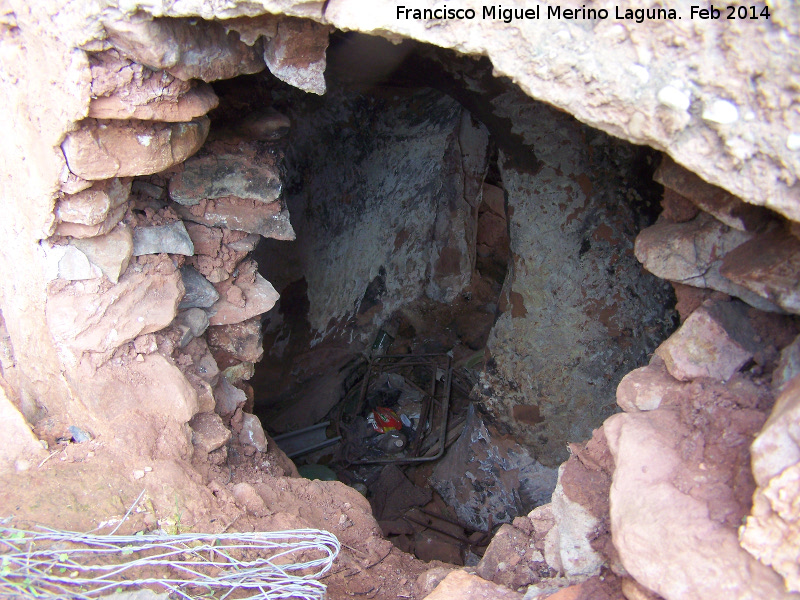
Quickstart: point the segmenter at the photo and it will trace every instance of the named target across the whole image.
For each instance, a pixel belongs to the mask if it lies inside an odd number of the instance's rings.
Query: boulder
[[[115,349],[140,335],[155,332],[169,325],[174,319],[179,301],[184,292],[179,272],[167,256],[160,260],[144,264],[132,263],[116,284],[99,280],[84,282],[75,282],[59,288],[51,288],[47,298],[46,315],[48,325],[57,344],[78,354],[85,351],[102,352]]]
[[[653,410],[659,407],[663,399],[669,394],[680,390],[685,384],[671,376],[662,360],[655,356],[649,365],[634,370],[624,377],[617,388],[616,396],[618,405],[626,412],[635,412]]]
[[[733,229],[706,213],[701,213],[694,219],[684,223],[674,223],[662,220],[640,232],[635,241],[635,255],[648,271],[661,278],[701,288],[709,288],[738,297],[752,306],[770,312],[782,312],[778,306],[745,287],[735,283],[720,273],[723,256],[752,238],[752,233]]]
[[[785,229],[768,231],[761,234],[737,247],[725,256],[720,267],[720,273],[731,281],[753,292],[790,313],[800,314],[800,240]]]
[[[116,209],[128,200],[131,188],[131,180],[114,178],[113,179],[95,182],[89,188],[74,194],[62,196],[56,203],[55,213],[59,221],[91,226],[100,225],[106,218],[110,210]]]
[[[675,193],[690,201],[705,212],[710,214],[727,226],[743,231],[758,231],[768,224],[774,217],[770,211],[762,207],[749,204],[720,187],[707,183],[696,174],[682,167],[676,163],[668,155],[664,155],[661,164],[654,174],[653,179]]]
[[[180,270],[182,281],[185,289],[185,293],[178,307],[179,309],[196,308],[209,308],[215,304],[219,298],[219,293],[209,281],[195,269],[189,265],[184,265]]]
[[[765,425],[751,446],[753,473],[759,487],[755,493],[753,509],[740,533],[741,546],[765,564],[769,565],[782,576],[788,589],[800,593],[800,520],[797,509],[800,498],[800,436],[796,426],[800,419],[800,377],[795,377],[785,384]]]
[[[198,401],[194,389],[171,360],[156,352],[142,355],[140,359],[127,361],[110,360],[95,369],[88,360],[82,361],[77,371],[82,399],[90,413],[97,418],[96,429],[98,435],[110,434],[105,443],[112,443],[134,456],[170,458],[177,456],[188,458],[192,449],[188,421],[198,412]]]
[[[257,265],[251,260],[240,265],[238,277],[224,281],[216,286],[220,298],[211,308],[210,325],[229,325],[239,323],[266,312],[272,308],[279,297],[272,285],[257,272]]]
[[[243,406],[247,399],[245,393],[231,384],[226,377],[221,377],[214,389],[214,394],[216,401],[215,412],[220,415],[225,416],[232,415],[238,407]]]
[[[475,573],[485,579],[512,589],[518,589],[551,575],[551,571],[545,560],[544,556],[535,546],[532,536],[510,524],[503,524],[495,534],[476,568]]]
[[[523,595],[497,584],[485,580],[478,576],[470,574],[462,570],[454,570],[447,574],[444,578],[424,600],[451,600],[457,598],[461,600],[522,600]]]
[[[206,116],[189,122],[177,123],[162,123],[151,121],[125,121],[85,119],[76,131],[69,133],[61,146],[70,171],[86,180],[95,180],[157,173],[182,162],[197,151],[205,140],[209,130],[210,122]]]
[[[126,202],[109,212],[103,221],[95,225],[89,225],[67,222],[61,222],[56,227],[55,234],[61,236],[67,236],[79,239],[83,239],[105,235],[115,228],[125,216],[128,207]]]
[[[759,346],[755,332],[747,319],[745,305],[736,301],[707,304],[693,312],[678,330],[657,348],[656,353],[664,362],[667,370],[672,377],[685,382],[702,376],[724,381],[729,379],[753,357]]]
[[[326,86],[324,74],[326,66],[326,52],[329,41],[330,26],[303,19],[285,18],[278,22],[276,35],[265,44],[264,59],[269,70],[279,79],[304,91],[321,95],[325,94]]]
[[[618,414],[606,420],[604,427],[615,465],[610,495],[610,515],[614,546],[626,571],[638,582],[668,600],[704,600],[715,596],[735,600],[751,600],[755,598],[788,599],[794,596],[787,593],[779,576],[771,569],[759,563],[739,546],[736,529],[749,503],[747,440],[758,428],[763,416],[755,411],[716,404],[713,394],[696,396],[693,400],[699,411],[680,411],[661,408],[646,412]]]
[[[192,443],[203,452],[209,453],[219,448],[228,442],[232,436],[230,430],[225,427],[220,416],[212,412],[198,413],[190,420],[189,424],[192,429]]]
[[[110,43],[125,57],[156,70],[165,70],[181,80],[201,79],[207,82],[260,72],[265,68],[258,45],[250,46],[240,41],[237,33],[227,31],[223,25],[214,21],[199,19],[177,19],[153,18],[143,12],[114,21],[107,19],[104,23]]]
[[[89,106],[89,117],[103,119],[134,119],[173,122],[185,122],[204,115],[218,105],[218,99],[210,85],[204,83],[182,81],[163,71],[154,71],[120,56],[114,49],[90,55],[92,78],[92,99]]]
[[[68,245],[66,246],[57,246],[51,252],[60,253],[60,258],[58,261],[58,277],[70,281],[76,281],[92,279],[102,276],[102,272],[96,266],[92,265],[87,256],[77,248]]]
[[[272,203],[280,197],[282,188],[278,167],[270,157],[257,157],[254,152],[240,152],[231,153],[216,153],[192,157],[184,163],[183,170],[174,175],[170,180],[169,189],[170,198],[181,205],[190,206],[197,205],[202,199],[236,198],[255,201],[267,204]]]
[[[135,104],[123,93],[119,92],[111,96],[92,99],[89,108],[89,117],[100,119],[117,119],[124,120],[131,119],[148,120],[164,122],[187,122],[203,116],[218,105],[219,100],[210,85],[200,84],[174,99],[169,99],[169,89],[164,90],[168,97],[152,101],[146,104]]]
[[[192,207],[176,206],[176,211],[181,218],[212,227],[224,227],[229,229],[258,234],[265,237],[281,240],[295,240],[295,234],[291,224],[288,211],[282,208],[280,202],[273,202],[269,204],[254,200],[248,200],[232,197],[206,201],[204,200]]]
[[[138,256],[163,253],[178,254],[189,256],[194,255],[194,246],[183,222],[179,220],[165,225],[146,227],[136,227],[133,231],[133,255]]]
[[[113,283],[117,283],[121,274],[125,272],[133,253],[133,236],[128,225],[120,224],[110,232],[104,235],[83,239],[73,239],[70,243],[86,255],[89,261],[94,265]]]
[[[599,574],[600,567],[617,559],[610,543],[608,492],[614,467],[602,426],[593,432],[592,438],[584,445],[570,444],[571,457],[559,467],[559,477],[549,506],[554,526],[546,533],[545,556],[548,562],[558,566],[556,570],[572,580],[580,580]],[[557,552],[559,556],[555,560],[548,557],[548,550]]]
[[[211,327],[206,335],[209,346],[217,352],[221,351],[241,361],[246,361],[256,363],[260,361],[264,353],[261,322],[260,316],[256,316],[250,319],[231,325],[223,325]]]
[[[239,440],[244,445],[249,445],[254,447],[260,452],[266,452],[268,448],[267,440],[260,421],[257,416],[249,413],[242,413],[242,428],[239,434]]]
[[[177,326],[181,331],[181,337],[179,341],[179,347],[183,348],[193,339],[202,335],[208,327],[209,323],[207,312],[200,308],[190,308],[180,313],[176,319]]]

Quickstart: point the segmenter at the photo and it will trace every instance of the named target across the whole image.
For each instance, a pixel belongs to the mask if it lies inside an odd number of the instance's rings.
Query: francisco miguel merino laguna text
[[[477,14],[473,8],[449,8],[445,5],[434,9],[420,9],[397,6],[397,19],[426,20],[471,20],[476,18]],[[542,18],[541,5],[529,8],[504,8],[500,5],[482,6],[481,19],[501,20],[508,24],[514,20],[534,20]],[[604,19],[609,18],[609,12],[606,8],[597,9],[584,6],[580,8],[569,8],[563,9],[557,5],[548,5],[544,18],[549,19],[579,19],[583,20]],[[673,20],[678,18],[675,9],[658,8],[642,9],[626,9],[622,13],[619,7],[615,7],[615,18],[623,20],[634,20],[638,23],[648,20]]]

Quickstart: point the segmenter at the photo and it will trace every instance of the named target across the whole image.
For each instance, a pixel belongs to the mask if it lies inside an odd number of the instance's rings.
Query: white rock
[[[725,100],[716,100],[705,106],[702,115],[703,120],[721,124],[731,124],[737,121],[739,117],[738,109],[735,104]]]
[[[59,278],[71,281],[94,279],[103,275],[100,269],[91,263],[86,255],[74,246],[65,246],[62,256],[58,263],[58,274]]]
[[[657,97],[659,102],[663,105],[678,111],[687,111],[691,102],[688,94],[668,85],[659,90]]]
[[[800,150],[800,134],[792,133],[787,136],[786,142],[786,146],[788,149],[793,151]]]
[[[599,523],[598,519],[589,513],[584,507],[568,498],[563,489],[561,482],[561,476],[565,467],[563,463],[559,469],[559,480],[553,493],[551,502],[552,512],[557,530],[559,555],[564,574],[568,576],[592,576],[598,573],[604,560],[591,546],[593,534]]]

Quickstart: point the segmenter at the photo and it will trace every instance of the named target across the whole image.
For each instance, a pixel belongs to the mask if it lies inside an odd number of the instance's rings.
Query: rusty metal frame
[[[420,412],[420,420],[411,444],[412,448],[412,456],[389,458],[359,459],[350,464],[407,464],[436,461],[443,456],[445,450],[449,408],[452,388],[452,358],[446,354],[410,354],[406,355],[385,355],[373,358],[368,363],[355,413],[359,415],[363,408],[373,371],[387,372],[402,368],[417,366],[432,367],[431,392],[426,392],[410,381],[405,380],[424,394],[423,406]],[[442,417],[439,426],[439,448],[433,456],[417,456],[425,438],[421,433],[426,419],[433,419],[437,401],[441,404]],[[441,400],[436,399],[437,369],[443,368],[445,372],[444,393]],[[445,359],[445,365],[438,364],[440,359]],[[435,429],[432,422],[431,434]]]

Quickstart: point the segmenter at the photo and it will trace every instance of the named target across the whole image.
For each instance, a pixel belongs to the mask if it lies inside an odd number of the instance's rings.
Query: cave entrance
[[[609,137],[526,95],[509,80],[493,78],[490,62],[408,41],[398,45],[365,35],[334,33],[328,50],[327,93],[322,97],[303,93],[263,73],[213,84],[222,102],[212,114],[212,131],[235,128],[244,115],[262,113],[267,106],[288,118],[289,131],[270,150],[284,167],[284,197],[297,239],[291,242],[263,239],[255,253],[261,274],[274,285],[282,298],[262,319],[265,353],[252,378],[256,411],[267,430],[285,446],[298,430],[306,446],[291,451],[302,472],[311,477],[335,477],[367,494],[386,535],[398,546],[423,558],[462,563],[476,560],[495,527],[549,500],[559,464],[567,458],[566,443],[584,440],[616,409],[614,391],[622,375],[639,366],[676,325],[670,285],[645,273],[632,253],[636,233],[656,220],[662,190],[652,179],[659,153]],[[387,369],[382,360],[413,362]],[[378,426],[384,408],[391,426]]]

